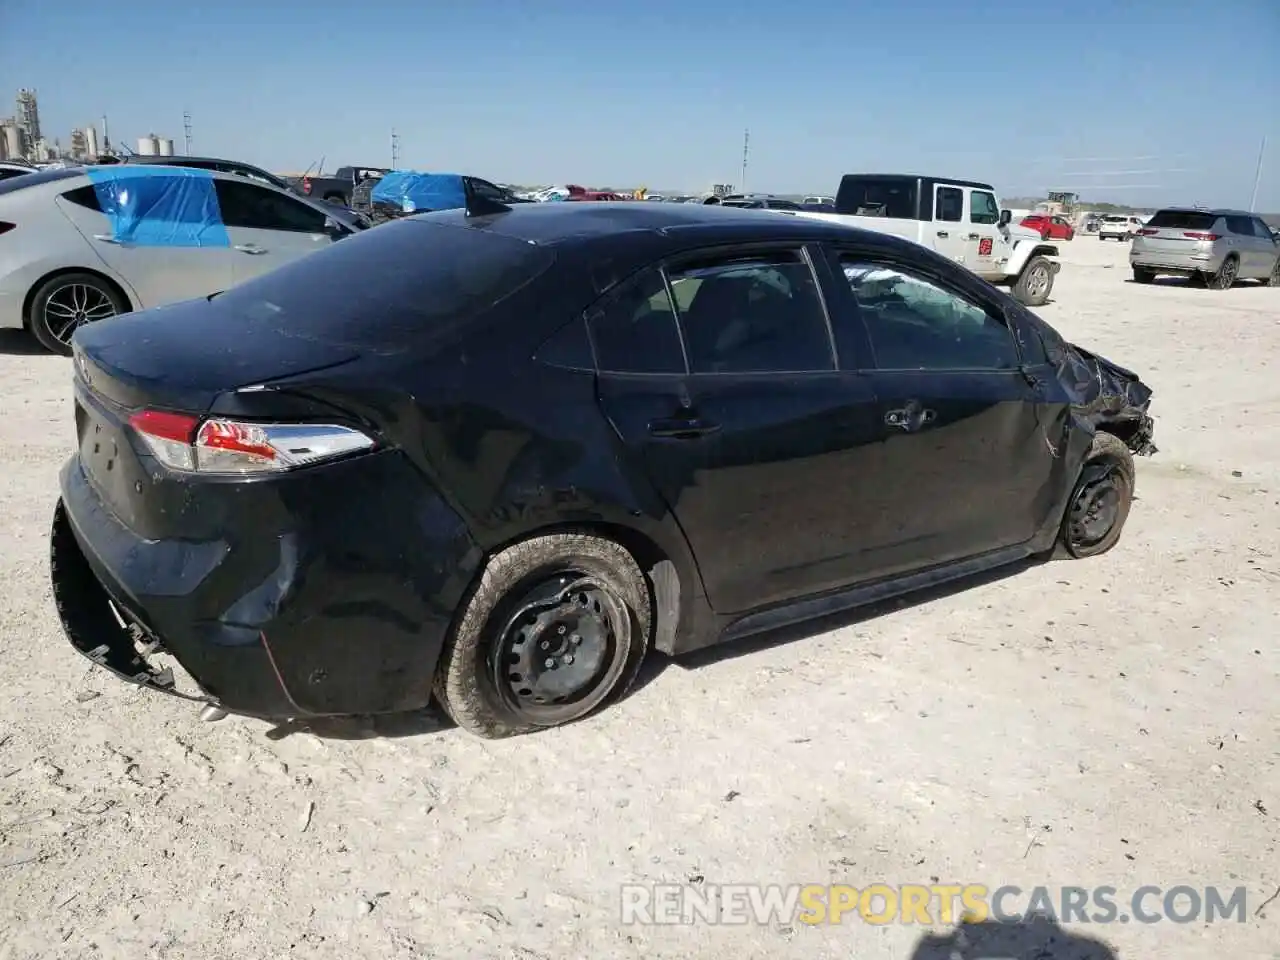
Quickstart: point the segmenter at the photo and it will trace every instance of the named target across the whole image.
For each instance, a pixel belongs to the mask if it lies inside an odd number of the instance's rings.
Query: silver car
[[[107,167],[71,168],[36,172],[0,183],[0,328],[26,328],[50,351],[69,354],[71,335],[80,324],[102,320],[118,314],[215,293],[325,247],[359,229],[319,203],[231,174],[175,167],[120,164]]]
[[[1238,279],[1258,279],[1266,285],[1280,286],[1280,243],[1265,222],[1255,214],[1243,211],[1171,208],[1158,211],[1137,234],[1131,246],[1129,257],[1135,282],[1151,283],[1158,274],[1185,276],[1219,290],[1229,289]]]

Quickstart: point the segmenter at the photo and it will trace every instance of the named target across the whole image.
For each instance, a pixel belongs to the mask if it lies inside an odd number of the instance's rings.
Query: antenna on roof
[[[506,204],[484,197],[476,192],[469,178],[463,177],[463,187],[465,202],[465,214],[467,218],[511,212],[512,208]]]

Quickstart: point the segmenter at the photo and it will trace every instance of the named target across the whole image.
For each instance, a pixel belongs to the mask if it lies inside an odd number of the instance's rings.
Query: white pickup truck
[[[1057,246],[1043,241],[1038,231],[1012,224],[1011,212],[1002,209],[990,184],[955,179],[895,174],[848,174],[842,178],[833,213],[799,211],[794,215],[846,223],[856,227],[892,234],[920,243],[963,265],[992,284],[1012,287],[1012,295],[1027,306],[1040,306],[1048,301],[1059,267]]]

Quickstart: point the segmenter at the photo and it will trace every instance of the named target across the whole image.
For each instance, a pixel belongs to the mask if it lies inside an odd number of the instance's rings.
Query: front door
[[[967,187],[966,250],[966,264],[973,272],[987,280],[1002,278],[1013,247],[999,226],[1000,211],[995,195],[990,191]]]
[[[719,613],[739,613],[848,583],[860,530],[868,523],[860,486],[874,470],[879,434],[868,377],[837,372],[827,320],[808,255],[801,247],[717,254],[668,266],[666,283],[657,269],[628,284],[592,316],[600,400],[628,455],[635,456],[679,523],[691,547],[711,605]]]
[[[174,244],[165,234],[175,234],[172,230],[140,230],[133,240],[116,237],[110,218],[102,213],[94,187],[90,185],[69,191],[56,199],[57,207],[71,222],[103,263],[129,285],[136,309],[144,309],[216,293],[232,286],[235,254],[225,243],[200,246]]]
[[[884,574],[903,572],[1026,542],[1043,526],[1059,494],[1061,468],[1054,452],[1065,429],[1065,403],[1048,403],[1023,373],[1017,344],[997,307],[902,263],[870,259],[851,250],[838,255],[874,354],[872,378],[883,445],[880,475],[891,494],[880,497],[881,517],[866,545],[876,553],[876,567]]]
[[[326,215],[316,208],[277,189],[245,180],[219,179],[214,182],[220,208],[234,254],[234,283],[241,283],[328,246],[333,241],[326,230]]]
[[[966,263],[965,192],[963,188],[937,183],[934,187],[934,215],[932,245],[934,250],[957,263]]]

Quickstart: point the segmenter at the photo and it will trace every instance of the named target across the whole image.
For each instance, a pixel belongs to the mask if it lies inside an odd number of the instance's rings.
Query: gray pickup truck
[[[316,199],[350,206],[354,189],[361,182],[370,178],[379,178],[389,172],[388,168],[351,166],[338,167],[332,176],[307,175],[298,180],[298,188],[303,195]]]

